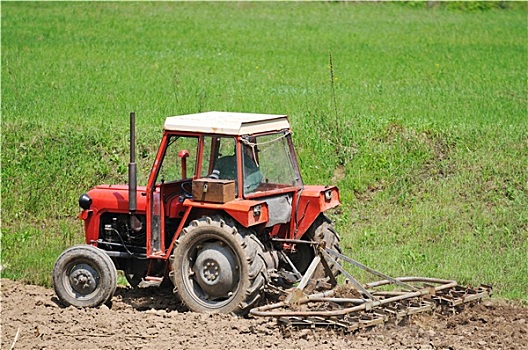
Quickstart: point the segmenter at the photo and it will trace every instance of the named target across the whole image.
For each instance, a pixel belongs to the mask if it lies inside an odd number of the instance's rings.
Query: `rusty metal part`
[[[454,288],[437,293],[433,298],[437,303],[441,304],[445,304],[450,307],[454,307],[463,304],[479,300],[487,296],[491,296],[492,290],[492,286],[484,284],[479,285],[476,289],[467,287],[457,286]]]
[[[413,314],[432,311],[438,306],[451,308],[467,303],[475,302],[492,295],[492,288],[488,285],[482,285],[477,288],[463,287],[453,280],[413,276],[393,278],[372,269],[352,259],[332,250],[326,248],[322,245],[317,245],[317,254],[302,278],[297,288],[292,289],[283,301],[255,308],[250,311],[251,315],[261,317],[275,317],[281,326],[304,327],[330,327],[351,331],[380,324],[392,319],[400,320]],[[336,266],[355,289],[357,296],[362,294],[363,298],[337,295],[336,289],[309,295],[304,294],[303,290],[312,277],[313,273],[319,264],[324,263]],[[362,284],[344,269],[338,261],[346,261],[361,269],[385,279]]]
[[[362,284],[358,281],[344,269],[341,265],[337,263],[337,261],[330,256],[325,250],[321,249],[320,252],[326,260],[330,261],[347,279],[349,281],[353,284],[360,293],[370,299],[377,299],[369,293],[366,288],[364,288]]]
[[[270,239],[274,242],[286,243],[295,244],[310,244],[314,246],[317,246],[319,243],[320,242],[312,241],[297,239],[293,239],[275,238]]]
[[[308,328],[321,327],[341,329],[347,331],[354,331],[360,329],[382,324],[386,322],[386,316],[381,314],[351,314],[348,319],[340,319],[338,320],[321,317],[282,317],[278,319],[279,325],[289,327]]]
[[[417,290],[413,286],[409,285],[391,277],[364,265],[344,255],[330,249],[326,249],[324,250],[320,250],[323,255],[326,254],[332,255],[336,257],[354,265],[357,267],[377,276],[391,281],[394,283],[410,290]]]
[[[367,299],[359,305],[351,307],[334,310],[299,311],[292,311],[288,310],[280,311],[272,311],[281,307],[287,306],[288,302],[283,302],[275,304],[265,305],[251,310],[250,313],[255,316],[270,317],[293,316],[319,316],[323,317],[328,316],[342,316],[354,312],[365,310],[369,310],[375,307],[399,301],[416,297],[421,297],[430,294],[429,288],[425,288],[416,291],[394,296],[384,299],[375,300]],[[438,291],[455,287],[458,283],[455,281],[443,280],[439,280],[441,284],[434,288],[435,292]],[[304,304],[310,301],[310,296],[306,296],[303,298],[297,298],[297,304]],[[417,278],[413,277],[413,281],[420,282]],[[323,297],[320,301],[325,301]]]
[[[303,291],[312,277],[315,271],[321,260],[321,257],[318,255],[314,257],[314,258],[307,270],[301,279],[297,287],[292,290],[288,295],[285,301],[286,304],[296,305],[300,304],[303,299],[304,294]]]
[[[291,269],[293,274],[297,280],[298,281],[302,279],[302,275],[298,270],[286,253],[283,252],[285,251],[279,251],[279,254],[282,259],[287,262]]]

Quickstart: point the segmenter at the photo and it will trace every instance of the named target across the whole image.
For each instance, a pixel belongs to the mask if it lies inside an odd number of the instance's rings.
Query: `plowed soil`
[[[274,319],[251,318],[247,319],[226,315],[210,315],[185,312],[181,306],[170,292],[152,288],[135,290],[119,286],[110,308],[106,306],[95,309],[64,308],[59,305],[53,291],[39,286],[26,285],[6,279],[1,279],[1,349],[265,349],[473,349],[528,349],[528,308],[514,305],[492,299],[454,315],[427,314],[415,315],[403,324],[389,324],[351,334],[345,334],[333,330],[319,329],[296,330],[280,328]]]

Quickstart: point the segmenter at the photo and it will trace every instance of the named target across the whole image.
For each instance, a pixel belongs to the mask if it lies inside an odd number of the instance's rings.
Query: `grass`
[[[64,248],[83,241],[82,223],[76,219],[78,195],[100,183],[126,183],[128,113],[137,112],[139,184],[145,184],[166,116],[212,110],[290,114],[305,183],[339,184],[343,205],[331,214],[342,237],[342,244],[347,254],[391,275],[419,275],[453,278],[468,284],[491,283],[499,296],[528,301],[528,192],[527,175],[528,163],[526,3],[510,3],[507,9],[431,7],[392,3],[225,3],[117,2],[89,3],[6,2],[2,4],[2,276],[49,286],[54,261]],[[330,51],[334,81],[330,84]]]

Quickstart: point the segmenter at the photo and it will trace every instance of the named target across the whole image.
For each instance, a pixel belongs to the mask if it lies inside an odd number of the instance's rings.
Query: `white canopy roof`
[[[212,111],[208,112],[178,116],[167,117],[163,128],[168,131],[180,131],[232,135],[245,135],[270,131],[276,131],[291,128],[286,115],[261,114],[228,112],[220,112]]]

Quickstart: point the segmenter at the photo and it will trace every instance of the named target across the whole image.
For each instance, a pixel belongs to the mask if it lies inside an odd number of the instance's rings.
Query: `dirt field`
[[[1,349],[221,349],[365,349],[528,349],[528,308],[511,305],[491,299],[460,314],[448,316],[436,315],[425,315],[415,316],[404,325],[389,324],[347,335],[324,329],[295,331],[279,328],[274,319],[246,319],[223,315],[208,315],[183,312],[180,305],[170,293],[155,289],[146,292],[119,287],[113,299],[111,309],[105,306],[95,309],[62,308],[57,304],[53,291],[39,286],[25,285],[2,278],[1,283]]]

